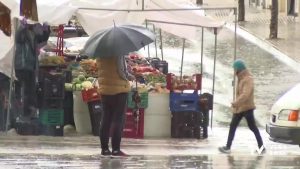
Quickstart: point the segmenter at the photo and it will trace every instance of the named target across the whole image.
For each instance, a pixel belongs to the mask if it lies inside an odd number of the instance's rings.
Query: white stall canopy
[[[205,16],[203,11],[199,10],[169,10],[165,11],[165,9],[170,9],[195,8],[197,7],[182,0],[128,0],[109,0],[111,1],[103,0],[37,0],[38,19],[40,23],[46,22],[50,25],[66,24],[74,14],[78,19],[78,20],[88,34],[90,35],[97,31],[113,25],[113,21],[117,24],[141,24],[145,22],[145,20],[154,20],[179,23],[190,24],[201,26],[205,28],[221,28],[225,23],[217,21]],[[195,40],[196,36],[197,27],[187,26],[180,26],[171,24],[153,23],[158,27],[165,31],[192,41]],[[3,37],[6,35],[1,34],[1,40],[0,44],[1,48],[7,48],[0,51],[0,72],[2,72],[9,76],[7,72],[7,67],[11,66],[12,56],[11,47],[13,47],[11,38]],[[19,16],[20,10],[20,0],[0,0],[5,5],[11,10],[11,17]]]

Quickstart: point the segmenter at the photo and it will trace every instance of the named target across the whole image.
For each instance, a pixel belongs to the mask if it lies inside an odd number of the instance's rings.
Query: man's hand
[[[236,102],[232,102],[231,105],[231,107],[236,108],[238,106]]]
[[[131,81],[135,80],[136,79],[134,75],[130,74],[128,74],[128,80]]]

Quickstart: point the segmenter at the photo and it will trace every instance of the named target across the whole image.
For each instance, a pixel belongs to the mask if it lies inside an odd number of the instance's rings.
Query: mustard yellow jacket
[[[234,113],[240,113],[251,109],[255,109],[254,96],[254,83],[253,78],[249,71],[248,70],[244,70],[240,72],[239,72],[237,76],[238,77],[237,92],[236,100],[233,102],[234,108],[233,106]]]
[[[103,58],[97,59],[98,73],[99,92],[103,95],[113,95],[121,93],[126,93],[130,91],[130,86],[129,81],[121,77],[121,76],[118,71],[118,58],[116,57],[111,57],[109,58]]]

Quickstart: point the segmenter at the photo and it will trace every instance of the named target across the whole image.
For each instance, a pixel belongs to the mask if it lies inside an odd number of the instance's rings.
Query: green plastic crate
[[[64,110],[62,109],[42,109],[41,111],[40,109],[39,116],[40,122],[44,125],[63,125],[64,123]]]
[[[141,102],[138,106],[138,108],[147,108],[148,106],[148,92],[142,92],[144,93],[139,93],[139,94],[141,98]],[[133,92],[129,92],[128,97],[128,108],[135,108],[135,104],[132,99]]]

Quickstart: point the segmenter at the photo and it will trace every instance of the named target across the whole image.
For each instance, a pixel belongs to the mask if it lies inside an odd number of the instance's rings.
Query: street
[[[231,154],[221,154],[217,149],[218,146],[224,145],[227,137],[228,128],[214,128],[210,130],[208,139],[204,140],[188,139],[157,139],[153,138],[139,139],[123,139],[123,150],[131,156],[127,158],[104,158],[100,157],[100,149],[98,137],[88,135],[86,136],[69,136],[59,137],[3,135],[1,136],[0,151],[0,164],[1,168],[64,168],[102,168],[106,169],[133,168],[146,169],[153,168],[180,168],[223,169],[244,169],[272,169],[281,169],[285,168],[294,169],[300,168],[300,149],[298,145],[289,145],[277,143],[269,141],[267,133],[261,128],[261,132],[267,152],[262,155],[255,154],[256,144],[254,136],[248,128],[244,127],[239,127],[234,141]]]

